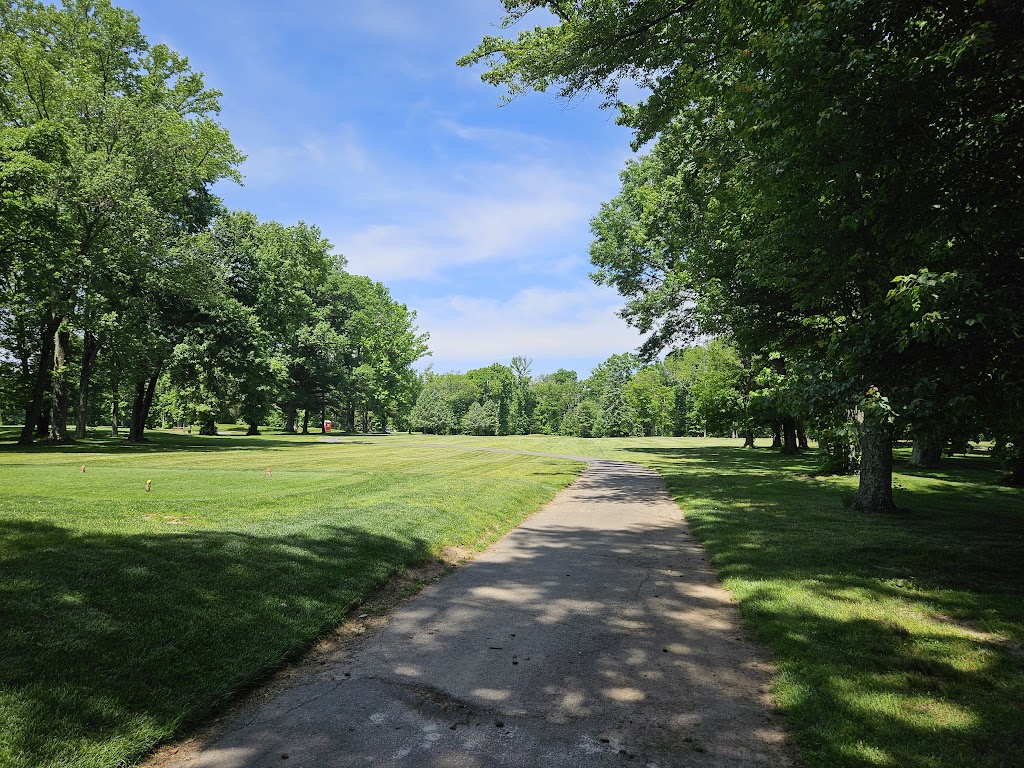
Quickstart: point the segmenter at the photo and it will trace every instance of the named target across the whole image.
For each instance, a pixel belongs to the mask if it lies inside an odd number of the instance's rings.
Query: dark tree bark
[[[803,424],[798,422],[796,426],[797,443],[800,450],[809,450],[809,445],[807,436]]]
[[[859,487],[852,507],[857,511],[886,513],[897,511],[892,492],[892,469],[893,463],[891,426],[878,424],[872,425],[866,422],[860,441],[861,451],[861,461]]]
[[[55,334],[52,381],[52,417],[50,425],[49,440],[56,443],[66,443],[70,441],[67,431],[67,422],[69,403],[69,392],[67,370],[70,342],[70,332],[65,329],[59,329]]]
[[[1011,473],[1006,482],[1010,485],[1015,486],[1024,486],[1024,446],[1016,451],[1016,455],[1011,458],[1010,463]]]
[[[286,410],[286,420],[285,431],[290,434],[296,432],[297,412],[297,408],[290,406]]]
[[[215,436],[218,434],[215,420],[211,417],[203,421],[200,425],[199,434],[209,436]]]
[[[86,436],[86,421],[93,368],[99,349],[99,343],[94,334],[87,331],[84,337],[84,345],[79,386],[79,393],[75,435],[78,440]]]
[[[49,378],[50,362],[54,353],[54,335],[58,326],[57,322],[51,322],[42,330],[39,361],[31,396],[25,407],[25,423],[18,440],[18,445],[28,445],[32,443],[38,426],[42,420],[44,402],[47,385]]]
[[[755,438],[753,430],[747,430],[744,434],[744,441],[743,448],[755,448]]]
[[[48,439],[49,435],[52,416],[52,393],[48,385],[43,397],[43,402],[37,418],[36,431],[36,438],[43,440]],[[46,376],[47,382],[50,382],[52,375],[52,371],[48,370]]]
[[[321,434],[326,433],[326,412],[325,405],[321,403]]]
[[[254,423],[250,423],[248,427],[247,435],[250,436],[260,435],[261,434],[258,427],[258,424]]]
[[[347,415],[346,432],[356,432],[356,409],[354,403],[350,403],[347,410]]]
[[[302,431],[300,432],[304,435],[309,434],[309,410],[307,407],[303,412]]]
[[[783,444],[781,448],[781,454],[794,455],[798,453],[797,437],[796,430],[796,420],[792,417],[786,417],[783,421],[782,425],[783,439]]]
[[[909,465],[920,468],[936,468],[940,463],[944,441],[941,437],[932,433],[920,432],[914,434],[912,450]]]
[[[139,381],[136,386],[136,394],[132,410],[131,423],[128,440],[132,442],[144,442],[146,438],[144,433],[159,376],[159,370],[147,381]]]
[[[119,437],[120,421],[120,410],[119,377],[115,363],[112,367],[111,385],[112,389],[111,424],[111,437]]]
[[[780,422],[774,422],[771,424],[773,435],[773,441],[771,447],[774,448],[782,448],[782,426]]]

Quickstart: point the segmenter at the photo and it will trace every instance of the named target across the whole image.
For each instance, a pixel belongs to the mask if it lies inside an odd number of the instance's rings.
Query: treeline
[[[164,45],[150,45],[141,34],[137,17],[105,1],[69,0],[60,8],[30,1],[2,4],[0,12],[0,212],[0,416],[22,422],[21,444],[42,436],[60,442],[84,435],[88,424],[110,424],[115,435],[127,425],[129,440],[142,440],[148,423],[195,423],[209,433],[217,421],[240,419],[255,427],[277,417],[292,430],[301,411],[306,421],[331,415],[345,427],[383,425],[409,414],[418,384],[410,364],[426,353],[426,336],[417,333],[414,313],[392,299],[385,285],[349,274],[315,226],[260,221],[248,213],[227,211],[210,189],[219,179],[239,179],[237,168],[243,158],[217,120],[220,93],[207,89],[188,61]]]
[[[778,446],[796,450],[800,441],[806,446],[803,423],[774,360],[743,360],[734,345],[721,338],[672,352],[662,361],[644,365],[635,354],[615,354],[597,366],[586,379],[580,380],[576,372],[564,369],[533,377],[529,359],[515,357],[508,366],[499,363],[462,373],[423,373],[420,393],[410,419],[414,427],[428,433],[485,435],[548,434],[582,437],[675,436],[745,436],[752,445],[756,436],[775,435]]]

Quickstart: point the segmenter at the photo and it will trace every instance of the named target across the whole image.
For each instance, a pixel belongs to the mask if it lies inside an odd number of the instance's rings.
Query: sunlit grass
[[[497,538],[571,482],[581,465],[558,460],[466,451],[442,452],[400,443],[341,436],[336,443],[322,443],[320,436],[210,437],[154,433],[151,444],[129,449],[98,436],[67,448],[0,446],[0,766],[16,768],[47,766],[118,766],[143,753],[307,646],[323,631],[337,624],[353,604],[396,569],[435,556],[446,546],[478,548]]]

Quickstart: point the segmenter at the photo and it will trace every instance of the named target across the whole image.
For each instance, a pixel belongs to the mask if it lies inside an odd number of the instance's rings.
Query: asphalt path
[[[772,668],[763,650],[743,637],[736,608],[718,581],[659,475],[635,464],[588,460],[588,469],[545,508],[492,547],[398,608],[383,630],[240,715],[210,745],[181,765],[221,768],[373,766],[377,768],[593,767],[635,765],[648,768],[792,766],[790,746],[767,699]]]

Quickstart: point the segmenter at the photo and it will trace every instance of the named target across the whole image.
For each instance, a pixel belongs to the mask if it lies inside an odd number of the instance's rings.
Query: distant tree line
[[[417,385],[412,363],[426,353],[426,336],[417,332],[414,313],[392,299],[385,285],[349,274],[315,226],[259,221],[250,213],[227,211],[210,189],[217,180],[236,179],[243,158],[216,120],[219,98],[174,50],[145,41],[136,16],[103,0],[68,0],[60,7],[26,0],[0,5],[0,418],[22,422],[21,444],[43,437],[57,443],[84,436],[88,425],[109,424],[115,436],[125,427],[130,440],[142,440],[148,424],[196,423],[203,432],[215,431],[216,421],[241,419],[252,431],[273,417],[291,430],[331,415],[348,429],[401,421],[412,407]]]
[[[463,373],[438,373],[428,370],[421,376],[420,391],[411,419],[414,428],[436,434],[504,435],[533,433],[583,437],[676,436],[745,436],[751,445],[757,436],[776,435],[778,447],[784,447],[784,435],[792,431],[792,450],[798,449],[798,436],[806,447],[801,421],[773,360],[743,360],[733,344],[721,338],[672,352],[664,360],[644,365],[635,354],[616,354],[599,364],[586,379],[580,379],[575,371],[560,369],[554,373],[532,376],[530,360],[516,356],[509,365],[497,364]]]
[[[815,440],[820,474],[853,474],[860,466],[859,420],[864,417],[854,409],[837,415],[813,400],[820,383],[789,367],[777,353],[744,357],[736,343],[723,337],[671,351],[663,360],[645,364],[634,354],[616,354],[599,364],[585,380],[574,371],[562,369],[550,374],[532,375],[530,359],[514,357],[510,365],[496,364],[462,373],[436,373],[429,369],[420,376],[419,395],[410,417],[412,427],[429,434],[502,435],[541,434],[583,437],[693,436],[744,438],[744,447],[756,447],[758,438],[772,441],[761,444],[792,455],[808,449]],[[921,431],[908,424],[897,430],[893,437],[912,441],[911,466],[936,467],[945,453],[968,452],[969,441],[987,438],[981,425],[961,420],[959,429],[922,439]]]

